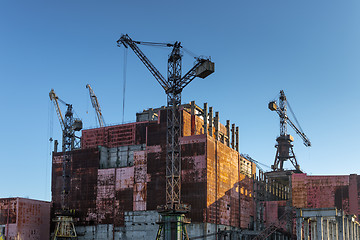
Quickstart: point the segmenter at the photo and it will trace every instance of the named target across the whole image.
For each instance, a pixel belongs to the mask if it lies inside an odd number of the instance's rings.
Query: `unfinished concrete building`
[[[158,109],[150,109],[138,114],[136,122],[127,124],[82,130],[81,149],[72,151],[71,164],[71,178],[70,207],[77,210],[76,227],[80,239],[154,239],[158,228],[157,224],[158,218],[157,206],[165,204],[166,124],[166,107]],[[189,236],[194,237],[210,235],[214,237],[214,233],[224,229],[247,229],[252,228],[254,221],[253,182],[252,178],[256,170],[255,164],[241,156],[238,151],[238,128],[228,120],[225,126],[219,122],[219,114],[206,106],[202,109],[193,103],[182,105],[180,110],[182,119],[181,156],[182,160],[181,183],[182,202],[191,204],[191,211],[187,216],[192,220],[188,227]],[[53,155],[52,196],[54,209],[60,208],[60,197],[62,182],[62,153],[54,151]]]
[[[345,215],[360,215],[360,177],[356,175],[344,176],[310,176],[292,171],[257,172],[255,163],[239,153],[238,128],[227,120],[225,125],[220,123],[219,114],[205,104],[202,109],[193,102],[181,106],[182,126],[181,142],[182,176],[182,202],[191,205],[191,212],[185,215],[192,220],[188,227],[189,238],[196,239],[240,239],[293,238],[296,234],[296,209],[336,208],[343,211]],[[149,109],[137,114],[137,121],[133,123],[83,130],[82,135],[81,148],[71,152],[71,177],[70,208],[77,210],[75,222],[79,239],[155,239],[158,228],[159,215],[156,207],[165,203],[166,128],[166,107],[156,109]],[[54,151],[53,156],[52,192],[53,210],[60,209],[62,182],[62,153]]]
[[[31,240],[48,240],[50,235],[50,207],[51,203],[43,201],[29,199],[23,198],[2,198],[0,201],[0,239],[13,240],[18,240],[22,239]]]
[[[282,172],[271,172],[265,173],[267,181],[281,183],[287,182],[289,187],[288,198],[286,201],[272,200],[268,197],[261,199],[256,199],[256,203],[258,216],[257,221],[259,225],[264,226],[262,232],[266,235],[271,235],[271,231],[275,229],[284,229],[295,237],[295,235],[303,234],[302,236],[310,236],[308,230],[311,224],[313,229],[320,228],[317,234],[324,234],[330,238],[335,238],[335,233],[325,232],[324,227],[330,223],[339,224],[334,221],[335,217],[343,216],[346,219],[351,219],[354,223],[358,222],[357,216],[360,216],[360,176],[353,174],[349,175],[327,176],[309,176],[304,173],[296,173],[293,171],[284,171]],[[316,225],[316,219],[312,218],[311,222],[302,220],[309,218],[305,215],[298,214],[304,212],[315,213],[325,221]],[[338,229],[336,234],[344,234],[344,236],[356,236],[351,232],[349,227],[342,230]],[[335,212],[329,221],[327,209],[331,209]],[[296,224],[295,220],[297,217],[302,219],[301,222]],[[324,209],[326,210],[324,215],[320,215],[324,213]],[[315,236],[313,231],[313,238]]]

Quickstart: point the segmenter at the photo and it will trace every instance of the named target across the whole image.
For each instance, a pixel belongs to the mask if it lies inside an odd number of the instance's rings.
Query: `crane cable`
[[[126,78],[127,62],[127,55],[128,53],[127,48],[124,48],[124,56],[123,73],[123,98],[122,102],[123,100],[122,106],[123,104],[122,109],[122,123],[124,123],[125,106],[125,102],[126,88]]]
[[[303,134],[304,132],[301,127],[292,109],[290,105],[289,101],[287,101],[287,104],[290,110],[290,111],[292,114],[294,118],[296,123],[297,123],[297,125]]]
[[[48,190],[49,186],[48,184],[49,170],[49,157],[50,155],[50,160],[52,163],[52,156],[51,158],[52,153],[53,141],[53,123],[54,109],[52,105],[52,104],[51,100],[48,105],[48,130],[47,134],[48,140],[48,151],[50,151],[46,153],[45,164],[45,184],[44,189],[45,187],[44,194],[44,199],[48,199],[48,194],[49,194]]]

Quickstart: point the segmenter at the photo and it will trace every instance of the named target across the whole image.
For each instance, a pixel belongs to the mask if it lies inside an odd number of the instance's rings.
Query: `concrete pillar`
[[[316,218],[317,225],[316,234],[316,239],[319,240],[324,240],[323,235],[323,217],[319,216],[317,217]]]
[[[190,108],[191,112],[191,135],[196,135],[196,123],[195,108],[195,101],[191,101],[191,110]]]
[[[346,217],[344,217],[344,228],[345,236],[345,240],[350,240],[349,237],[349,219]]]
[[[215,130],[215,139],[218,140],[219,140],[219,121],[220,123],[219,118],[219,112],[215,112],[214,124]]]
[[[332,221],[332,239],[337,240],[338,240],[338,226],[337,221]]]
[[[316,240],[316,220],[315,222],[312,218],[310,222],[311,232],[311,240]]]
[[[354,240],[354,222],[352,221],[352,217],[349,217],[349,229],[350,227],[349,232],[349,236],[350,240]]]
[[[208,110],[207,112],[208,108],[208,104],[206,103],[204,103],[203,115],[204,121],[204,126],[203,124],[204,130],[204,134],[207,134],[208,120]]]
[[[338,240],[345,240],[344,223],[344,216],[337,216],[336,218],[337,224],[337,225],[338,231],[337,229]]]
[[[58,151],[58,140],[54,140],[54,152],[57,153]]]
[[[305,219],[304,220],[304,240],[308,240],[310,239],[309,232],[310,234],[309,227],[309,219],[307,218]]]
[[[235,124],[232,124],[231,133],[231,146],[234,150],[235,148]]]
[[[296,222],[296,232],[297,240],[302,240],[303,235],[302,230],[302,226],[304,219],[301,217],[297,217]]]
[[[330,239],[329,228],[329,223],[328,219],[323,219],[323,234],[324,232],[323,237],[324,240],[328,240]]]
[[[212,136],[213,136],[213,107],[209,107],[209,135]]]
[[[235,133],[236,137],[236,141],[235,150],[238,151],[239,151],[239,127],[236,127],[236,132]]]
[[[230,146],[230,120],[227,120],[226,123],[226,138],[227,136],[226,143],[226,144],[229,148]]]

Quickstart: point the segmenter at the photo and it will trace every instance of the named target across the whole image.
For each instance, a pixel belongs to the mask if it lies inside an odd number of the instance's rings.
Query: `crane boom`
[[[141,44],[144,42],[137,41],[133,41],[127,34],[123,34],[117,42],[117,45],[120,47],[122,43],[126,48],[130,47],[138,57],[148,69],[155,78],[163,88],[166,92],[169,87],[165,79],[162,75],[139,48],[136,44]]]
[[[95,110],[96,114],[100,127],[104,127],[105,125],[105,123],[101,110],[98,100],[93,90],[89,84],[85,85],[87,86],[85,87],[89,89],[89,91],[90,99]]]
[[[59,105],[58,100],[60,100],[56,94],[55,95],[54,89],[51,89],[50,93],[49,94],[50,99],[53,103],[57,113],[57,115],[59,119],[62,130],[66,129],[65,128],[65,124],[64,119],[62,115],[61,110]]]

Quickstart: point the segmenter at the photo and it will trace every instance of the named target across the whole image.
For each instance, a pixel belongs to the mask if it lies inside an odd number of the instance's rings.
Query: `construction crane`
[[[310,148],[311,142],[302,130],[288,102],[283,90],[280,90],[279,105],[274,101],[269,102],[268,107],[271,111],[275,111],[279,115],[280,119],[280,136],[276,140],[278,145],[274,146],[278,149],[277,150],[274,163],[271,167],[273,171],[283,171],[283,165],[285,161],[289,160],[293,165],[298,172],[302,172],[294,154],[292,142],[295,140],[291,135],[287,133],[287,124],[289,124],[302,139],[305,146]],[[297,125],[294,124],[289,118],[287,114],[287,109],[288,105],[296,121]]]
[[[101,110],[98,100],[93,90],[89,84],[88,85],[87,83],[86,88],[88,88],[91,102],[93,107],[94,107],[99,125],[101,127],[105,127],[105,123]]]
[[[55,94],[54,89],[52,89],[49,94],[50,99],[53,103],[55,107],[60,123],[62,130],[62,150],[63,154],[62,165],[62,176],[63,182],[61,194],[61,210],[56,213],[56,219],[53,221],[56,222],[56,227],[53,240],[60,239],[69,239],[76,238],[77,236],[73,222],[73,219],[71,215],[72,210],[70,210],[69,205],[69,194],[71,186],[70,185],[71,181],[70,176],[71,164],[70,166],[71,158],[71,153],[75,148],[76,137],[75,132],[82,130],[82,120],[73,118],[73,112],[72,105],[67,103],[62,100]],[[67,106],[67,109],[65,114],[65,118],[63,117],[60,106],[59,107],[59,102]]]
[[[188,239],[187,233],[185,225],[188,223],[184,216],[190,209],[189,205],[181,203],[181,150],[179,140],[181,133],[181,117],[179,111],[179,107],[181,103],[181,91],[196,77],[205,78],[214,72],[214,63],[208,59],[202,58],[196,58],[195,64],[186,74],[182,76],[182,65],[181,42],[169,43],[159,43],[134,41],[126,34],[121,36],[117,43],[119,47],[122,45],[126,48],[130,47],[155,78],[164,90],[167,96],[167,143],[166,166],[166,204],[158,207],[159,212],[161,216],[161,220],[159,223],[159,230],[156,239],[164,239],[168,240],[179,239]],[[167,71],[167,80],[162,75],[139,48],[138,45],[143,45],[171,47],[172,51],[168,58]]]

